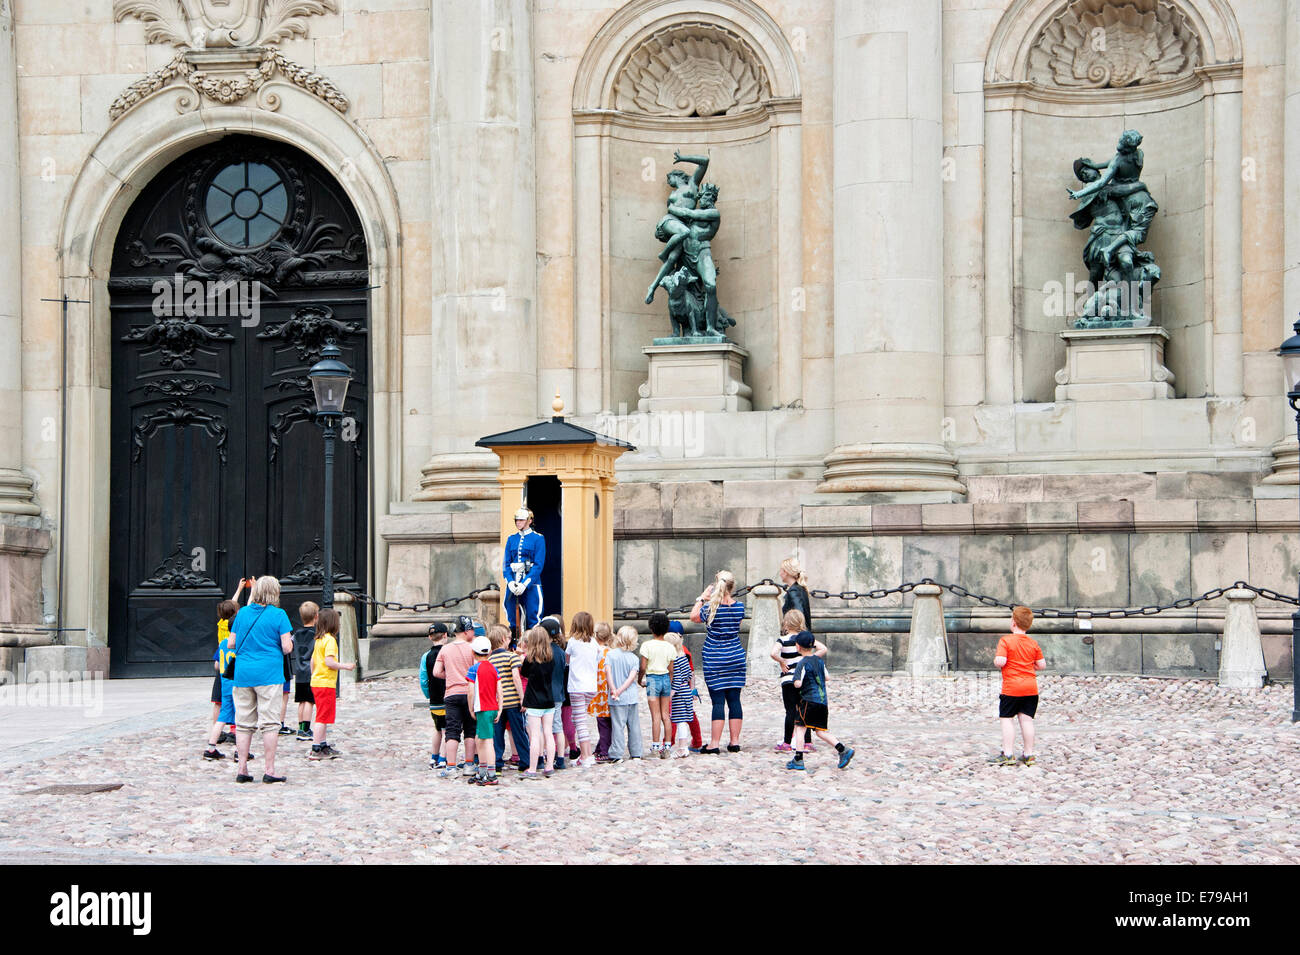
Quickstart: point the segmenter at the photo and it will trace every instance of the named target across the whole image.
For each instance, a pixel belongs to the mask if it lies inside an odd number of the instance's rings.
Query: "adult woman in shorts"
[[[253,782],[253,777],[247,774],[247,760],[253,731],[262,729],[265,764],[263,783],[284,782],[285,777],[275,775],[276,746],[278,741],[285,656],[293,649],[292,628],[288,616],[279,606],[280,584],[276,577],[263,576],[254,583],[248,605],[242,608],[231,623],[231,636],[228,643],[236,652],[233,694],[236,712],[238,764],[236,782]]]

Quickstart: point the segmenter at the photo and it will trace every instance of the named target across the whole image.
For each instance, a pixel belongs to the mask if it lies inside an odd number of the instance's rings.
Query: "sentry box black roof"
[[[500,446],[539,446],[554,445],[599,444],[635,450],[634,446],[622,440],[597,433],[566,421],[559,415],[548,420],[509,431],[483,437],[476,442],[476,446],[488,448]]]

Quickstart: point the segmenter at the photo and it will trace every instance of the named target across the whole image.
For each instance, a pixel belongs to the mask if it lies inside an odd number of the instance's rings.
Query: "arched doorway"
[[[231,136],[187,154],[160,171],[133,203],[117,233],[109,282],[112,350],[110,497],[109,639],[115,677],[210,673],[218,604],[244,575],[274,574],[283,582],[282,605],[296,621],[298,603],[319,597],[322,571],[323,450],[306,373],[328,341],[337,343],[354,374],[335,471],[334,570],[336,586],[365,580],[367,557],[368,260],[360,220],[340,185],[323,167],[293,147],[252,136]]]

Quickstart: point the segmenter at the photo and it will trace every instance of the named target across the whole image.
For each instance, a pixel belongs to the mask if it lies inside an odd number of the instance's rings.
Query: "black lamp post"
[[[1287,396],[1290,406],[1297,416],[1297,433],[1300,438],[1300,319],[1293,326],[1294,334],[1283,343],[1279,350],[1279,354],[1282,359],[1287,389]],[[1300,722],[1300,609],[1293,613],[1292,651],[1293,655],[1293,703],[1292,722]]]
[[[322,349],[321,358],[309,372],[315,396],[316,412],[323,429],[325,462],[322,607],[333,607],[332,561],[334,448],[338,422],[342,415],[347,391],[351,378],[350,368],[341,360],[341,351],[331,342]]]

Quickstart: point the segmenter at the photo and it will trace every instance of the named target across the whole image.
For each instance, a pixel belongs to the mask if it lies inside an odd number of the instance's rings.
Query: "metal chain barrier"
[[[1168,604],[1158,604],[1139,607],[1092,610],[1087,609],[1031,608],[1036,616],[1047,618],[1122,618],[1138,616],[1153,616],[1170,609],[1187,609],[1198,603],[1218,599],[1231,589],[1243,589],[1251,591],[1264,598],[1300,607],[1300,598],[1279,593],[1270,589],[1257,587],[1244,581],[1237,581],[1230,585],[1212,589],[1198,596],[1181,598]],[[855,600],[860,599],[878,600],[895,593],[909,593],[921,584],[937,586],[948,591],[957,597],[974,600],[985,606],[1011,609],[1016,605],[990,596],[973,592],[960,585],[940,582],[927,577],[919,581],[905,583],[893,588],[867,591],[846,591],[835,593],[823,590],[811,590],[809,596],[821,599]]]
[[[393,601],[379,601],[370,595],[363,592],[349,592],[354,599],[372,606],[395,612],[406,611],[417,613],[429,613],[439,609],[448,609],[466,601],[476,599],[482,594],[488,592],[499,592],[500,588],[496,583],[491,583],[481,588],[475,589],[465,596],[449,599],[435,603],[422,603],[409,605]]]
[[[1300,598],[1250,584],[1245,581],[1236,581],[1230,585],[1214,588],[1198,596],[1181,598],[1170,603],[1128,608],[1090,609],[1031,608],[1036,616],[1045,618],[1118,619],[1139,616],[1153,616],[1171,609],[1188,609],[1199,603],[1218,599],[1231,589],[1247,589],[1266,599],[1300,607]],[[1010,610],[1016,605],[988,595],[973,592],[960,585],[935,581],[930,577],[914,582],[906,582],[893,587],[862,591],[848,590],[836,593],[825,590],[809,590],[810,597],[823,600],[832,599],[847,601],[884,599],[895,594],[908,594],[921,584],[937,586],[960,598],[974,600],[982,605]],[[356,600],[387,611],[425,613],[451,608],[488,592],[499,593],[500,587],[494,582],[463,596],[435,602],[408,605],[393,601],[380,601],[363,592],[349,592]],[[693,608],[694,602],[673,608],[646,608],[626,609],[613,614],[616,620],[647,620],[653,613],[686,614]],[[735,589],[733,596],[738,599],[748,594],[757,586],[779,586],[774,580],[765,577],[761,581]]]
[[[674,608],[645,608],[627,609],[615,612],[613,616],[617,620],[638,620],[647,619],[655,613],[660,612],[667,614],[686,614],[694,607],[694,602]],[[732,595],[734,599],[739,599],[746,595],[756,587],[766,585],[779,586],[775,581],[769,578],[765,578],[753,584],[740,587],[734,590]]]

